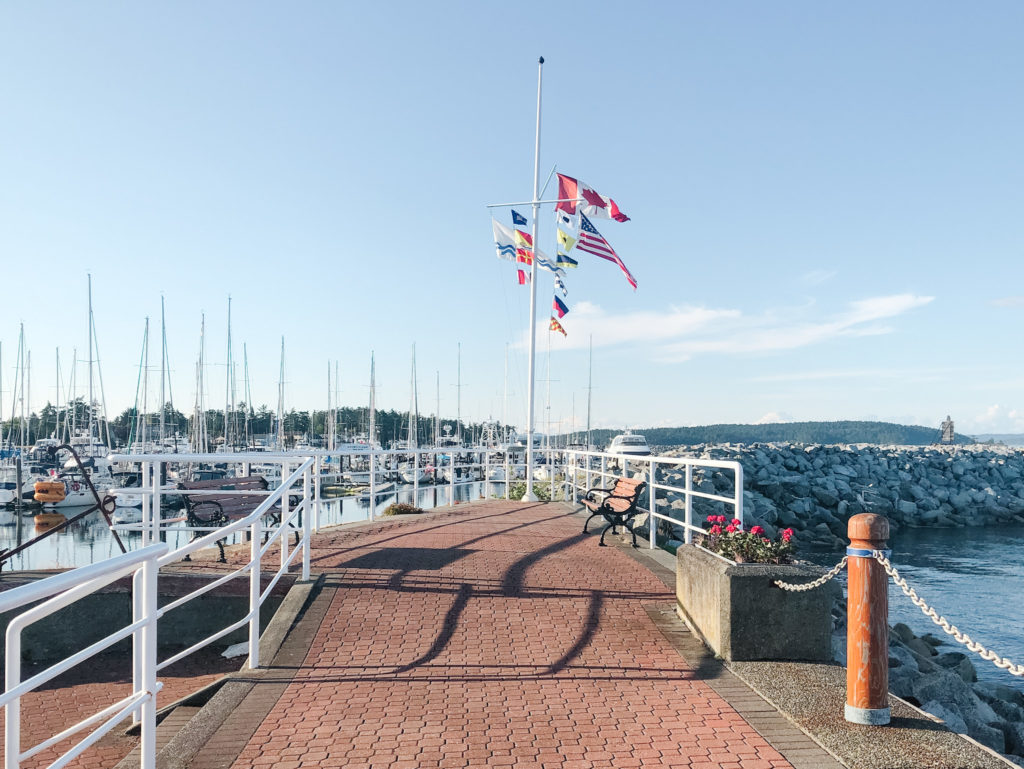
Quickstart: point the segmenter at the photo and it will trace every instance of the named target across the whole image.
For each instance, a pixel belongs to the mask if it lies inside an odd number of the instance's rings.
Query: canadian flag
[[[562,202],[556,204],[556,209],[565,211],[569,214],[575,214],[577,210],[577,199],[583,199],[579,209],[590,218],[607,218],[622,222],[628,221],[629,217],[622,213],[613,199],[601,195],[582,181],[557,173],[559,184],[559,198]]]

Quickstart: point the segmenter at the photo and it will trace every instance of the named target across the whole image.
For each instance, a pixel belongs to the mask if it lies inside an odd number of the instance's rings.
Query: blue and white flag
[[[513,231],[500,223],[492,217],[492,225],[498,259],[505,259],[511,261],[516,261],[516,249]]]
[[[513,209],[511,211],[513,223],[514,226],[527,226],[528,222],[526,218],[521,215]]]

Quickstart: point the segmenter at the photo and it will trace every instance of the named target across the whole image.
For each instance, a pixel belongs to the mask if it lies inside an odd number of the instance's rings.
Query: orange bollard
[[[850,544],[848,548],[847,661],[847,701],[845,707],[845,720],[854,723],[872,725],[889,724],[891,711],[888,705],[888,619],[887,576],[881,564],[872,557],[871,550],[882,550],[888,557],[889,551],[885,550],[889,533],[889,522],[885,517],[874,514],[859,514],[850,518],[848,525]]]

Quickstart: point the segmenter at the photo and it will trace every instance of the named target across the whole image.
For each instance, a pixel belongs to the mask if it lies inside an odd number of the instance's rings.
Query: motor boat
[[[626,433],[615,436],[609,445],[606,451],[611,454],[617,454],[629,456],[649,456],[651,451],[643,435],[634,434],[628,431]]]

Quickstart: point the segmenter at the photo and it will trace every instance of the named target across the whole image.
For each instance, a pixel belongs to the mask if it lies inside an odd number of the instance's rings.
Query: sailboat
[[[412,347],[411,396],[407,437],[404,448],[414,452],[418,451],[418,399],[416,371],[415,345]],[[425,483],[431,481],[431,475],[421,466],[417,467],[417,463],[411,457],[399,466],[399,474],[403,482],[410,484]]]

